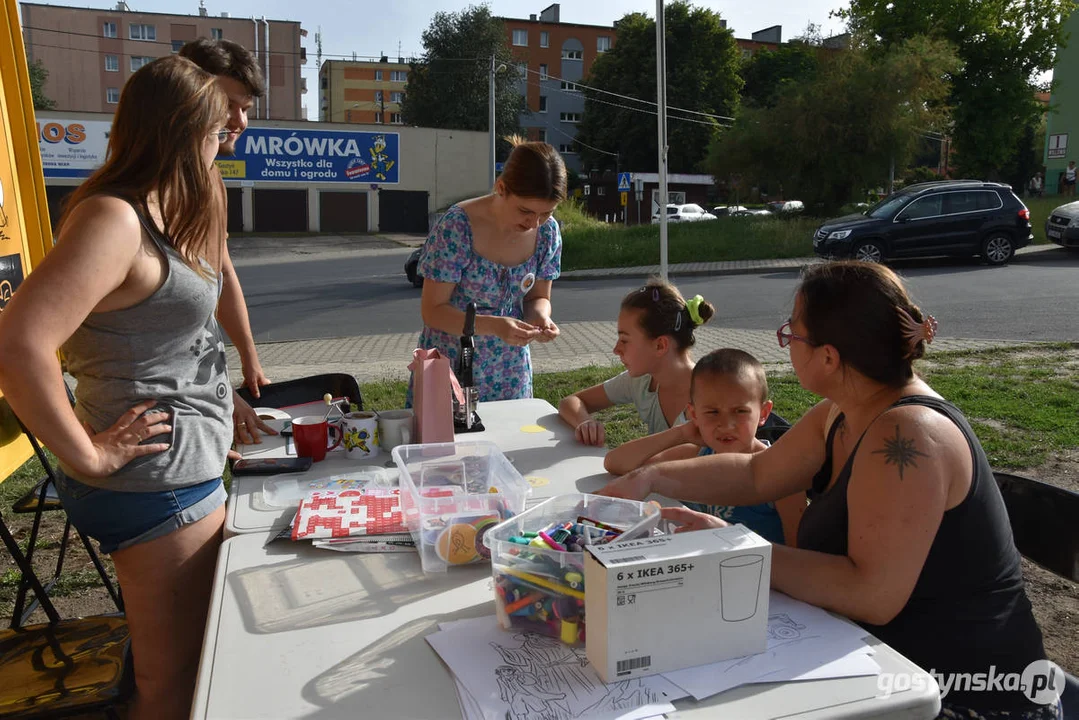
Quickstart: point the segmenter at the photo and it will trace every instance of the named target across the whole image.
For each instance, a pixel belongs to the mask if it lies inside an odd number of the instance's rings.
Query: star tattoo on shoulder
[[[902,437],[897,423],[895,431],[895,437],[885,439],[883,449],[875,450],[871,454],[883,454],[886,464],[893,464],[897,466],[900,478],[902,481],[904,470],[907,466],[917,468],[916,456],[928,457],[928,455],[916,449],[914,440]]]

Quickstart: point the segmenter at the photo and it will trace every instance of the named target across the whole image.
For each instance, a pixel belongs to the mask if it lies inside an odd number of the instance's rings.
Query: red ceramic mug
[[[318,416],[308,416],[294,419],[291,424],[294,441],[298,457],[310,457],[315,463],[325,459],[327,451],[334,449],[340,444],[342,437],[341,429],[337,426],[330,424],[326,418]],[[330,435],[335,435],[335,439],[330,445]]]

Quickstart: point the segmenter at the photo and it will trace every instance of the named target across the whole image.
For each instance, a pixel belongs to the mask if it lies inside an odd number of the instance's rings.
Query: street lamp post
[[[663,282],[668,280],[668,219],[666,207],[668,198],[667,181],[667,125],[666,100],[665,35],[664,6],[663,0],[656,0],[656,51],[657,77],[658,163],[660,246],[660,275]]]
[[[493,54],[490,58],[489,73],[489,144],[490,161],[489,174],[489,185],[493,188],[496,177],[496,73],[506,69],[505,65],[501,64],[496,68],[495,63],[496,59]]]

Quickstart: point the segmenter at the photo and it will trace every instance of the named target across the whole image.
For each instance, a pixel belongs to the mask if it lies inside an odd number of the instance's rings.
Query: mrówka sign
[[[219,156],[217,163],[223,177],[229,180],[382,184],[395,184],[399,183],[400,148],[399,135],[394,133],[268,128],[250,127],[240,136],[234,156]]]

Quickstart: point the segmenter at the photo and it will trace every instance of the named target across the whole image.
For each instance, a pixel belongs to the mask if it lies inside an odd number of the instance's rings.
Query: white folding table
[[[257,533],[227,539],[222,546],[215,580],[192,717],[234,720],[245,718],[342,718],[444,719],[461,717],[452,677],[424,637],[449,620],[488,616],[495,623],[489,565],[454,568],[442,574],[425,575],[414,554],[349,554],[316,549],[306,544],[279,542],[266,545]],[[807,720],[870,718],[929,720],[939,712],[939,694],[934,682],[920,690],[897,691],[886,697],[877,688],[877,676],[741,686],[698,703],[688,699],[676,702],[676,718],[796,718]],[[875,638],[875,660],[886,673],[919,673],[923,671]]]
[[[599,489],[611,479],[603,468],[604,448],[586,446],[577,442],[571,429],[561,421],[553,405],[539,398],[481,403],[478,412],[484,424],[484,432],[457,434],[457,441],[482,440],[495,443],[533,487],[529,504],[560,494]],[[272,528],[283,528],[294,513],[299,501],[287,506],[276,506],[268,502],[264,490],[267,484],[290,482],[297,477],[314,480],[346,473],[364,465],[392,466],[389,453],[384,451],[371,461],[352,461],[338,449],[303,474],[267,476],[233,476],[227,508],[225,537],[248,533],[267,533]],[[264,436],[262,444],[239,446],[244,458],[286,457],[285,443],[280,436]]]

